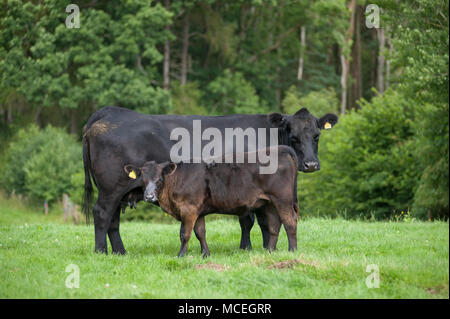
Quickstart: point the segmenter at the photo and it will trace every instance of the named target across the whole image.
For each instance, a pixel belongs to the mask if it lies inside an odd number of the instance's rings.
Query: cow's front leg
[[[207,257],[210,256],[210,252],[206,241],[206,235],[205,220],[204,216],[200,216],[197,220],[194,227],[194,232],[197,238],[200,242],[201,248],[201,253],[203,257]]]
[[[124,255],[126,252],[120,234],[119,230],[120,220],[120,208],[118,208],[115,213],[111,221],[111,223],[108,231],[108,235],[111,245],[112,249],[112,253]]]
[[[239,217],[239,221],[241,228],[241,236],[240,249],[248,250],[252,249],[250,236],[250,232],[254,224],[254,215],[255,214],[251,213],[245,216]]]
[[[182,257],[186,254],[188,246],[188,243],[197,218],[197,216],[193,214],[188,214],[184,216],[182,214],[182,222],[180,230],[180,237],[181,245],[178,257]]]
[[[93,211],[94,218],[95,236],[95,252],[103,253],[107,254],[107,248],[106,235],[110,225],[112,217],[112,213],[98,200],[94,206]]]

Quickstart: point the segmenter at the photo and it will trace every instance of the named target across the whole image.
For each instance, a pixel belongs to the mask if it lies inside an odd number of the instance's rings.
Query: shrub
[[[328,215],[343,214],[348,217],[363,216],[367,217],[386,218],[395,212],[406,211],[411,207],[417,179],[417,166],[414,155],[414,146],[411,141],[413,117],[406,99],[402,96],[392,91],[387,91],[384,95],[373,98],[371,102],[363,101],[361,109],[340,117],[339,123],[329,132],[323,132],[319,147],[319,156],[321,163],[321,171],[309,175],[305,174],[300,174],[299,194],[300,204],[308,213]]]
[[[64,192],[69,193],[72,189],[71,179],[73,174],[78,171],[82,170],[81,149],[80,145],[75,141],[74,137],[68,134],[62,129],[49,126],[40,131],[36,126],[33,125],[25,129],[21,129],[14,138],[9,147],[6,158],[7,158],[2,177],[2,183],[8,192],[14,192],[26,195],[35,199],[52,201],[61,196]]]
[[[438,106],[427,104],[417,113],[420,120],[415,122],[414,128],[417,137],[414,142],[415,152],[418,164],[420,166],[418,188],[415,194],[413,209],[412,214],[419,217],[424,217],[430,215],[430,217],[448,218],[449,214],[449,112],[449,105]]]

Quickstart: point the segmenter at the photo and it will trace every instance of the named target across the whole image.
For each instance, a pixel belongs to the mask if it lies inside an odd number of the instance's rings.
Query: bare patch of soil
[[[205,264],[199,264],[195,265],[195,269],[197,270],[204,269],[211,269],[217,271],[222,271],[227,270],[231,267],[218,264],[211,262],[209,262]]]

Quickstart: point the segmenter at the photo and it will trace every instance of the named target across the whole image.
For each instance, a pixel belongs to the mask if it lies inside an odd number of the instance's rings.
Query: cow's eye
[[[296,137],[291,137],[292,144],[293,143],[297,144],[300,143],[299,139]]]
[[[317,141],[319,140],[320,135],[316,135],[315,137],[314,135],[314,140]]]

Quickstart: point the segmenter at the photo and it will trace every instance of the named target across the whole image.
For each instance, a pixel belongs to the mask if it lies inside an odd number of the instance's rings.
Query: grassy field
[[[188,256],[182,259],[175,257],[179,248],[179,224],[154,224],[130,222],[121,224],[121,233],[128,254],[124,256],[94,254],[94,226],[77,226],[62,223],[61,216],[55,213],[45,216],[21,206],[10,206],[3,200],[0,204],[0,298],[449,298],[449,225],[445,222],[378,222],[348,221],[340,219],[308,219],[299,221],[299,250],[295,253],[288,253],[286,233],[282,229],[277,252],[270,254],[263,249],[260,231],[256,225],[252,232],[253,252],[239,250],[240,229],[237,219],[207,220],[207,237],[211,252],[211,258],[201,259],[199,243],[194,235],[191,239]],[[367,288],[366,279],[371,273],[366,271],[369,264],[378,265],[380,280],[379,288]],[[73,273],[65,271],[70,263],[79,267],[79,288],[66,288],[66,279]]]

